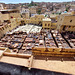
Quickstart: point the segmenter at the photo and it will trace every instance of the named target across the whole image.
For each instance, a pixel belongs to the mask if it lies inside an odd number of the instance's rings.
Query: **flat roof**
[[[3,9],[5,10],[0,10],[0,12],[9,11],[20,11],[17,9]]]

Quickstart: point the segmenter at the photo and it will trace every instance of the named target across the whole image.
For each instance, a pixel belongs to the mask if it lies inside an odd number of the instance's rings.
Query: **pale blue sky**
[[[30,3],[32,1],[30,0],[0,0],[0,2],[7,3]],[[64,2],[71,1],[75,1],[75,0],[32,0],[35,2]]]

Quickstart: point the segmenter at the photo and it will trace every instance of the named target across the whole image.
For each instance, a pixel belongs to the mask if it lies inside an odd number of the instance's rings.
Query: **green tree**
[[[58,14],[61,15],[61,12]]]
[[[32,0],[30,4],[33,6],[34,6],[34,2]]]
[[[47,15],[44,16],[47,17]]]
[[[32,2],[27,6],[29,7],[33,6],[37,6],[38,5]]]
[[[39,14],[41,14],[41,10],[39,8],[37,12]]]
[[[68,12],[70,8],[70,6],[68,7],[66,7],[66,11]]]
[[[66,9],[67,13],[69,9],[67,7]]]
[[[37,6],[37,4],[34,4],[34,6]]]

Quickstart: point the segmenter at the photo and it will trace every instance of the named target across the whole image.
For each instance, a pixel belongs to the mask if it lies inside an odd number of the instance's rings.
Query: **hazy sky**
[[[32,1],[30,0],[0,0],[0,2],[7,3],[30,3]],[[70,1],[75,1],[75,0],[32,0],[35,2],[62,2],[65,1],[63,2]]]

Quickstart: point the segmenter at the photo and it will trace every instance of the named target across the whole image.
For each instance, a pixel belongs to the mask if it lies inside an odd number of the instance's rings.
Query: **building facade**
[[[46,18],[43,16],[45,15],[36,15],[31,17],[29,18],[31,19],[25,19],[25,24],[35,24],[42,25],[42,19]]]
[[[60,15],[57,23],[57,30],[61,31],[59,32],[66,31],[75,31],[75,15],[74,14],[72,15]]]
[[[45,29],[51,29],[49,30],[54,29],[52,30],[56,29],[56,25],[57,23],[56,22],[52,22],[52,19],[48,18],[44,18],[46,19],[43,19],[42,24],[42,28]]]
[[[1,16],[0,20],[3,22],[4,21],[10,20],[12,18],[21,18],[19,10],[15,9],[9,9],[5,10],[0,10],[0,18]]]
[[[45,18],[44,20],[43,18],[42,27],[44,29],[50,29],[51,25],[51,19],[47,18]]]

